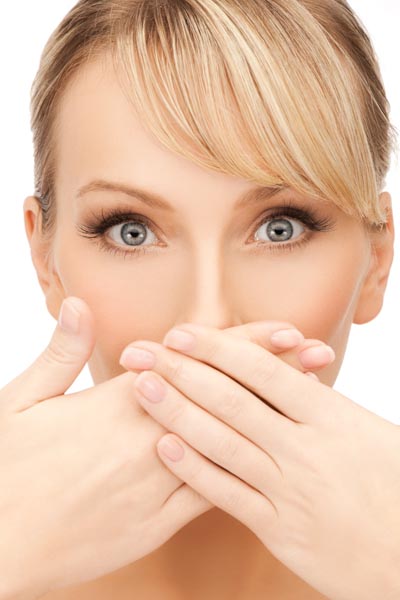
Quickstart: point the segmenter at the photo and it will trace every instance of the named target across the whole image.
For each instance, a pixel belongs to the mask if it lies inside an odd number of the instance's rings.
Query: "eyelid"
[[[305,224],[308,228],[320,231],[333,230],[335,227],[335,221],[329,217],[319,217],[316,212],[310,208],[298,206],[289,203],[287,204],[283,204],[277,207],[272,207],[263,212],[258,221],[258,225],[262,224],[265,220],[274,219],[281,217],[290,217]]]
[[[159,239],[159,228],[146,216],[140,213],[135,213],[128,209],[112,208],[114,209],[108,210],[100,209],[100,216],[92,211],[91,214],[92,218],[87,225],[84,224],[77,227],[78,231],[86,237],[98,237],[113,227],[121,225],[128,222],[137,222],[145,225],[155,233],[157,232],[157,236]]]

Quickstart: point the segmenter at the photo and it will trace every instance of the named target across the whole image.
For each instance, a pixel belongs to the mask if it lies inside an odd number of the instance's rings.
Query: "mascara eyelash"
[[[256,230],[267,221],[278,219],[282,217],[290,217],[298,221],[307,226],[308,232],[296,241],[290,242],[270,243],[259,240],[253,243],[255,247],[253,251],[257,254],[264,252],[291,252],[304,246],[309,242],[313,232],[324,232],[333,231],[336,227],[336,223],[332,218],[326,217],[318,217],[317,214],[308,208],[302,208],[293,204],[289,200],[281,206],[263,213],[254,229]]]
[[[110,227],[131,221],[145,225],[149,228],[153,226],[149,219],[142,215],[136,214],[129,211],[125,211],[117,209],[111,209],[107,211],[101,209],[99,217],[92,213],[93,220],[87,224],[78,225],[78,231],[83,237],[95,239],[101,250],[109,252],[113,255],[122,255],[123,259],[133,255],[143,254],[152,249],[152,246],[132,246],[133,250],[126,250],[107,243],[105,239],[105,233]]]
[[[307,226],[309,235],[303,236],[299,241],[272,243],[258,240],[252,243],[257,254],[261,252],[290,252],[303,246],[308,243],[312,231],[316,232],[332,231],[335,227],[334,221],[329,218],[320,218],[310,209],[304,209],[289,202],[280,206],[263,213],[255,227],[255,231],[265,222],[283,217],[290,217]],[[152,228],[153,224],[145,216],[127,211],[116,209],[105,211],[101,209],[99,218],[92,213],[93,219],[90,223],[78,226],[78,232],[84,237],[95,239],[100,248],[114,255],[121,255],[126,258],[154,250],[154,245],[131,246],[131,250],[122,249],[107,243],[104,234],[111,227],[131,221]]]

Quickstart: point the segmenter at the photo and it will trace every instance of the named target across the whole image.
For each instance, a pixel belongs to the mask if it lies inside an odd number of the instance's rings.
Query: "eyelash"
[[[83,237],[96,239],[100,248],[114,255],[121,255],[126,258],[132,255],[144,254],[152,250],[153,245],[132,247],[134,250],[125,250],[108,244],[105,240],[105,232],[111,227],[128,222],[134,222],[152,228],[152,222],[142,215],[116,209],[105,211],[102,208],[100,217],[94,215],[90,223],[78,226],[78,231]],[[264,213],[255,227],[255,231],[266,222],[283,217],[290,217],[300,222],[308,227],[309,231],[325,232],[335,230],[335,222],[329,218],[319,218],[311,209],[303,209],[288,202],[283,205],[272,210],[268,215]],[[254,242],[256,253],[263,252],[291,252],[309,243],[310,234],[296,242],[275,243],[258,240]]]

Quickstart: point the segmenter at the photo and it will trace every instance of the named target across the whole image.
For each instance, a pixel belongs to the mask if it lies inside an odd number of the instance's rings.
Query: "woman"
[[[36,192],[24,205],[27,232],[35,265],[50,313],[57,317],[63,299],[70,295],[84,299],[93,311],[97,342],[88,364],[95,383],[105,385],[123,372],[119,360],[122,349],[135,339],[160,340],[174,324],[188,322],[222,330],[272,318],[292,324],[307,338],[319,338],[335,350],[336,360],[320,371],[320,381],[332,387],[340,367],[352,323],[365,323],[379,315],[393,255],[393,225],[389,193],[382,192],[394,139],[379,69],[367,35],[345,2],[239,0],[141,1],[81,1],[72,9],[48,41],[32,91],[32,126],[34,135]],[[78,587],[51,592],[45,599],[122,598],[134,595],[150,598],[315,598],[325,597],[271,554],[251,531],[224,511],[202,504],[194,519],[154,551],[152,527],[139,529],[138,536],[148,537],[150,550],[119,571],[96,579],[96,570]],[[155,440],[161,431],[143,409],[141,424],[152,422]],[[110,538],[115,527],[127,527],[126,513],[120,523],[110,522]],[[109,444],[127,443],[129,427],[125,436]],[[156,495],[161,480],[153,478],[153,491]],[[141,448],[139,421],[136,433]]]

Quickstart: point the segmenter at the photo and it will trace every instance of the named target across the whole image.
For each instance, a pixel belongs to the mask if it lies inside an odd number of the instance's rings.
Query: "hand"
[[[335,600],[388,600],[400,597],[400,521],[398,507],[400,496],[400,435],[398,427],[365,409],[326,385],[312,380],[271,353],[248,340],[237,339],[223,331],[186,323],[179,328],[196,335],[192,347],[184,351],[170,350],[153,342],[141,341],[133,345],[155,352],[154,373],[142,373],[136,380],[137,400],[152,418],[174,433],[163,436],[157,445],[159,456],[173,473],[216,506],[230,514],[252,530],[277,559],[317,590]],[[147,401],[139,392],[144,392],[143,383],[150,377],[163,386],[165,395],[162,402]]]
[[[65,395],[92,353],[94,344],[94,322],[88,306],[82,300],[73,298],[80,313],[80,334],[67,333],[58,325],[49,345],[33,364],[0,391],[0,598],[24,599],[41,596],[48,591],[97,578],[135,561],[160,546],[187,523],[213,506],[173,474],[160,460],[154,449],[157,441],[166,431],[134,402],[133,373],[126,373],[81,392]]]

